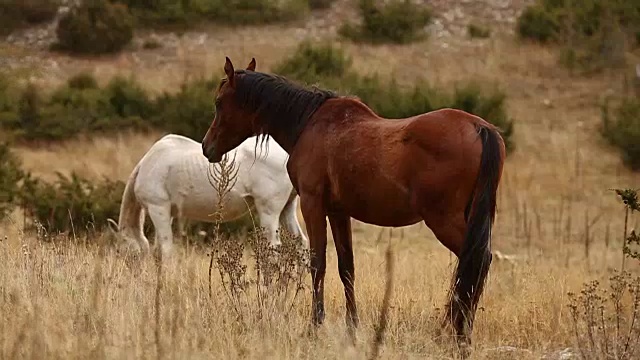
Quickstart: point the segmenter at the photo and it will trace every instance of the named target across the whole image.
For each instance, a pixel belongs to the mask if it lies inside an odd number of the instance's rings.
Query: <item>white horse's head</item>
[[[127,237],[120,231],[118,223],[114,219],[108,218],[107,220],[109,232],[111,233],[114,238],[113,244],[119,253],[120,252],[138,254],[141,252],[139,246],[134,240]]]

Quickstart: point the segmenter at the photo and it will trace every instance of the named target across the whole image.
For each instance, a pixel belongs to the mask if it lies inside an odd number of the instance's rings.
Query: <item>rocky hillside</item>
[[[57,21],[69,8],[66,0],[53,22],[12,33],[0,41],[0,68],[27,71],[36,80],[48,83],[58,83],[79,69],[89,68],[100,73],[102,69],[107,76],[120,71],[138,73],[142,70],[170,73],[177,68],[183,73],[174,76],[183,77],[185,72],[210,71],[206,64],[214,51],[224,48],[227,52],[244,54],[247,48],[265,58],[268,66],[273,58],[263,53],[279,52],[277,48],[289,48],[304,38],[335,38],[340,25],[348,20],[357,18],[357,0],[336,0],[329,10],[314,11],[309,18],[285,25],[273,25],[258,27],[229,28],[212,24],[182,33],[170,32],[138,31],[133,42],[126,51],[116,56],[93,58],[70,57],[48,51],[49,46],[55,41],[55,30]],[[518,13],[534,0],[417,0],[433,9],[434,20],[427,30],[430,35],[430,45],[436,45],[442,49],[480,46],[484,43],[468,39],[467,26],[472,23],[487,27],[495,34],[512,34]]]

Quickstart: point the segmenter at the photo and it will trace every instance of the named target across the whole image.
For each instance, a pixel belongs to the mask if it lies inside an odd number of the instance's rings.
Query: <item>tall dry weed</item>
[[[640,357],[640,276],[629,271],[625,270],[625,263],[623,259],[621,270],[615,269],[604,287],[597,279],[586,283],[578,295],[569,291],[569,306],[577,348],[584,359],[636,359]],[[640,253],[634,247],[640,245],[640,239],[634,231],[627,235],[627,230],[629,215],[640,208],[636,190],[615,190],[625,206],[625,236],[622,247],[624,259],[635,260],[640,264]]]
[[[304,288],[304,276],[307,270],[309,255],[308,250],[304,249],[300,237],[294,237],[284,229],[280,229],[281,244],[275,247],[270,245],[262,227],[257,227],[254,222],[254,228],[245,241],[216,231],[209,267],[209,293],[212,298],[211,282],[212,270],[216,268],[229,305],[234,311],[240,324],[244,325],[263,320],[272,320],[276,317],[285,317],[292,309],[299,294]],[[218,195],[217,212],[213,214],[216,229],[219,229],[227,196],[237,180],[237,168],[234,159],[225,156],[218,166],[214,166],[211,175],[211,182]],[[247,260],[246,250],[250,250]],[[250,249],[246,249],[247,244]]]

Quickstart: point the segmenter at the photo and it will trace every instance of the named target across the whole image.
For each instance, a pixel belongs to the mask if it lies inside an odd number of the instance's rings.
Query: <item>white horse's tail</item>
[[[143,207],[136,199],[134,191],[135,184],[140,168],[140,163],[138,163],[129,177],[124,190],[120,208],[119,219],[117,223],[112,219],[107,219],[111,229],[116,235],[122,237],[128,242],[135,238],[136,243],[142,246],[149,243],[144,234],[144,227],[145,213]]]

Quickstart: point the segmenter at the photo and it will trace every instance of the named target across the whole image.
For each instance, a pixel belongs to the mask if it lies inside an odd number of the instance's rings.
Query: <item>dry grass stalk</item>
[[[393,274],[394,262],[391,244],[389,244],[387,248],[385,259],[386,261],[386,283],[384,297],[380,309],[379,323],[376,327],[374,337],[371,346],[371,353],[369,357],[370,360],[374,360],[379,357],[380,348],[384,340],[385,332],[387,328],[391,297],[393,289]]]

